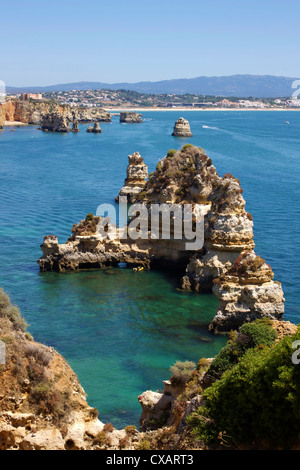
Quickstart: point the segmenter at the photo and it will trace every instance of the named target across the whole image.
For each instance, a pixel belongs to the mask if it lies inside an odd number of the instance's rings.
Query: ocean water
[[[300,323],[299,295],[300,275],[299,262],[300,208],[300,112],[211,112],[207,111],[171,112],[145,112],[143,124],[120,124],[117,116],[111,123],[101,123],[102,135],[86,134],[87,125],[80,125],[80,134],[62,134],[43,133],[34,126],[4,129],[0,135],[0,284],[20,308],[35,339],[56,348],[68,361],[77,374],[88,396],[89,404],[98,408],[101,421],[111,422],[118,428],[130,424],[138,425],[141,409],[136,397],[146,389],[158,390],[163,387],[162,381],[170,376],[169,368],[177,360],[191,360],[197,362],[200,357],[213,357],[225,343],[225,337],[208,334],[207,325],[214,315],[217,303],[213,295],[184,294],[178,291],[176,273],[168,274],[154,271],[137,273],[123,268],[75,273],[40,273],[37,261],[41,254],[40,247],[45,234],[57,234],[61,243],[70,235],[72,226],[90,212],[95,213],[100,203],[113,203],[124,181],[129,154],[139,150],[151,172],[170,148],[178,149],[187,142],[203,147],[211,158],[220,175],[230,172],[242,182],[247,211],[253,214],[256,252],[270,263],[277,279],[283,283],[286,302],[285,320]],[[194,136],[186,139],[171,137],[174,123],[181,115],[189,120]]]

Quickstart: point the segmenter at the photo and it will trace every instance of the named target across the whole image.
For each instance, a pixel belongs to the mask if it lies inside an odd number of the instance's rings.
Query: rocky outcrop
[[[172,136],[183,137],[192,137],[193,134],[191,132],[190,126],[188,121],[182,117],[181,117],[175,122],[174,129],[172,135]]]
[[[80,132],[78,125],[78,121],[74,116],[73,119],[72,132],[76,133]]]
[[[26,324],[17,307],[12,305],[7,295],[0,288],[0,344],[5,346],[5,361],[0,360],[0,451],[5,450],[107,450],[134,449],[138,445],[139,434],[134,425],[118,431],[112,424],[104,424],[99,419],[97,410],[89,406],[86,400],[86,395],[75,373],[61,355],[53,349],[35,341],[26,330]]]
[[[101,108],[72,107],[68,105],[61,105],[52,101],[29,101],[14,99],[10,99],[0,105],[0,124],[6,121],[17,121],[26,124],[41,125],[44,118],[50,120],[49,116],[63,115],[65,120],[73,121],[74,116],[78,122],[111,122],[111,115]]]
[[[93,133],[98,134],[102,133],[102,131],[98,122],[95,122],[93,127],[91,126],[88,127],[86,131],[88,133]]]
[[[102,269],[110,265],[115,266],[119,263],[126,263],[131,266],[175,268],[179,275],[182,269],[187,270],[181,281],[181,287],[186,290],[201,292],[212,292],[220,299],[218,311],[210,326],[213,331],[220,331],[263,316],[280,319],[283,313],[283,295],[281,285],[272,280],[273,272],[264,266],[256,272],[251,270],[256,263],[244,263],[249,269],[242,278],[230,275],[230,270],[247,252],[256,258],[254,251],[252,216],[246,210],[240,182],[229,173],[220,178],[210,159],[201,148],[186,144],[178,151],[172,150],[158,163],[155,172],[149,175],[148,181],[141,187],[136,186],[131,196],[135,202],[142,203],[146,211],[144,218],[146,230],[141,238],[131,236],[129,223],[124,227],[116,229],[108,224],[103,236],[103,219],[93,217],[88,221],[83,221],[73,229],[73,234],[66,244],[59,244],[57,238],[45,237],[42,247],[43,255],[38,262],[42,271],[49,270],[62,271],[76,269],[97,268]],[[153,235],[149,222],[152,218],[152,204],[161,205],[177,205],[184,208],[187,203],[191,208],[190,219],[194,225],[200,213],[204,223],[204,239],[200,248],[187,247],[185,234],[181,237],[175,237],[174,226],[170,230],[170,239],[163,238],[162,227]],[[128,177],[121,194],[129,194],[138,171],[139,177],[144,179],[145,171],[140,155],[134,154],[131,158],[127,173]]]
[[[142,190],[146,184],[146,180],[148,176],[148,168],[143,159],[137,151],[133,154],[128,156],[129,162],[127,169],[127,178],[125,179],[125,183],[123,187],[120,191],[118,196],[116,197],[116,201],[118,201],[120,196],[126,196],[129,202],[134,202],[137,196]]]
[[[26,325],[16,307],[12,306],[6,294],[0,288],[0,337],[4,342],[6,350],[6,357],[5,364],[0,365],[0,450],[44,450],[89,449],[94,448],[97,444],[97,439],[104,426],[98,419],[98,413],[95,409],[88,406],[85,393],[80,384],[76,375],[61,355],[52,348],[36,342],[32,338],[29,333],[25,332]]]
[[[5,115],[2,107],[0,104],[0,130],[3,129],[5,120]]]
[[[202,291],[211,291],[213,280],[225,272],[232,264],[242,251],[254,248],[253,235],[253,223],[251,214],[247,213],[245,209],[245,201],[242,195],[243,191],[240,186],[240,182],[230,174],[226,174],[223,178],[215,177],[208,185],[208,178],[204,174],[199,180],[207,182],[201,185],[202,194],[211,205],[205,221],[205,243],[203,249],[193,256],[187,268],[186,274],[182,280],[182,287],[188,290]]]
[[[73,111],[79,123],[102,122],[111,122],[111,114],[105,111],[104,109],[95,107],[91,108],[77,107],[73,109]]]
[[[141,123],[143,122],[141,114],[134,112],[121,112],[120,115],[120,122],[123,123]]]
[[[42,116],[41,127],[42,131],[47,131],[65,133],[70,132],[71,128],[70,127],[70,120],[64,113],[54,112],[53,113],[49,113]]]
[[[210,325],[210,329],[217,331],[228,331],[236,329],[242,324],[250,322],[262,317],[267,317],[273,320],[280,320],[284,312],[284,301],[281,283],[273,281],[274,275],[270,266],[266,264],[264,260],[258,256],[252,251],[245,251],[240,254],[233,264],[227,271],[214,281],[213,292],[219,299],[219,303],[216,315]]]

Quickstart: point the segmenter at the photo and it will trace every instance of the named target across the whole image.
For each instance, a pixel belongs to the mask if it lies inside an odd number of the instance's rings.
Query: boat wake
[[[221,130],[217,127],[204,125],[201,127],[214,130]]]

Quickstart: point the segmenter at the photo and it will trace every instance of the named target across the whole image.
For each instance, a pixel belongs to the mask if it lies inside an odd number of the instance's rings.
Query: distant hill
[[[176,94],[196,94],[211,95],[229,97],[229,96],[266,98],[275,97],[288,97],[292,95],[293,90],[291,87],[295,78],[274,76],[270,75],[231,75],[233,76],[209,77],[202,76],[188,79],[181,79],[165,80],[154,82],[122,83],[115,83],[111,84],[100,82],[81,82],[55,85],[43,87],[36,86],[28,87],[7,87],[7,93],[38,92],[43,93],[61,91],[96,89],[123,89],[135,91],[142,93],[157,94],[173,93]]]

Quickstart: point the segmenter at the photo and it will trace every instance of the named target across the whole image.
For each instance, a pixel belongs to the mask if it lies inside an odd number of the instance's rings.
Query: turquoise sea
[[[185,294],[178,291],[176,273],[146,272],[137,273],[123,268],[75,273],[40,273],[37,263],[44,234],[56,234],[62,243],[70,236],[72,226],[90,212],[95,213],[99,203],[112,203],[124,181],[129,154],[139,150],[151,172],[170,148],[179,148],[187,142],[204,148],[221,175],[230,172],[242,182],[247,211],[253,214],[256,252],[270,263],[275,273],[275,278],[283,283],[286,301],[285,320],[300,323],[299,293],[300,279],[299,256],[300,216],[300,112],[249,111],[213,112],[206,111],[171,112],[145,112],[143,124],[120,124],[116,115],[111,123],[101,123],[102,135],[86,134],[87,125],[81,125],[79,134],[60,134],[44,133],[35,126],[16,128],[7,127],[0,134],[0,284],[20,308],[35,339],[55,348],[66,358],[77,374],[88,396],[89,404],[98,408],[101,421],[111,422],[118,428],[131,424],[137,425],[141,410],[137,398],[146,389],[156,390],[163,387],[162,380],[169,378],[169,368],[177,360],[191,360],[197,362],[200,357],[213,357],[225,343],[225,337],[208,334],[207,324],[214,315],[217,302],[212,295]],[[174,123],[181,115],[189,120],[194,137],[186,139],[171,137]]]

